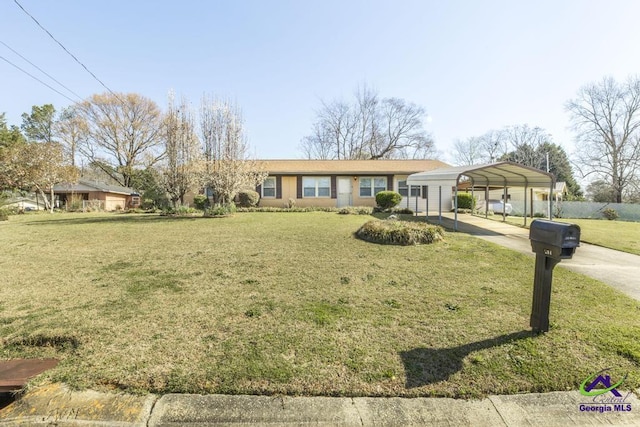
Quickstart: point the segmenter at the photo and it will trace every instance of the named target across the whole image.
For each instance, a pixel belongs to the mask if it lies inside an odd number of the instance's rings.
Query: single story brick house
[[[80,179],[77,183],[69,184],[57,184],[53,187],[56,206],[61,208],[65,207],[70,208],[72,204],[77,204],[76,208],[82,209],[90,206],[108,211],[112,211],[120,209],[134,208],[140,206],[140,196],[138,192],[131,188],[97,182],[88,180]]]
[[[296,206],[309,207],[376,206],[375,195],[380,191],[389,190],[398,192],[406,198],[408,194],[406,180],[408,175],[450,166],[438,160],[262,160],[263,167],[270,174],[256,190],[260,195],[259,206],[270,207],[285,207],[292,201]],[[421,188],[414,188],[411,195],[420,197]]]

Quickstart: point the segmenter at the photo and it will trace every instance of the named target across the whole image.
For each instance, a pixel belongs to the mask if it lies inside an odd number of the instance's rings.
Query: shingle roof
[[[134,189],[116,185],[112,185],[94,181],[81,179],[75,184],[58,184],[54,185],[54,192],[70,192],[93,191],[99,191],[120,194],[132,195],[137,193]]]
[[[348,175],[359,174],[408,174],[426,171],[450,166],[438,160],[260,160],[267,171],[271,174],[293,175],[306,174],[343,174]]]

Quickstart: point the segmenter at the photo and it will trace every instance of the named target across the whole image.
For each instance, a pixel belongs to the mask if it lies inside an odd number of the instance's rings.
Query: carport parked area
[[[640,256],[597,246],[582,242],[571,260],[564,260],[559,266],[591,277],[606,283],[636,300],[640,300]],[[529,239],[529,230],[503,222],[491,220],[476,216],[466,214],[458,216],[458,231],[472,235],[511,249],[534,256]],[[454,229],[454,213],[443,213],[442,220],[442,225],[450,229]],[[429,217],[430,222],[438,223],[438,216]]]

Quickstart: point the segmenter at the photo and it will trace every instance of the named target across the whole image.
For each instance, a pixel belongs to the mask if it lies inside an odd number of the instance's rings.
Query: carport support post
[[[425,221],[429,222],[428,221],[429,205],[429,186],[427,185],[425,189],[426,193],[426,204]]]
[[[439,189],[439,223],[441,226],[442,222],[442,189],[440,184]]]
[[[524,193],[524,225],[526,228],[527,222],[527,184],[525,184]]]
[[[458,181],[456,181],[456,184],[454,194],[454,231],[457,231],[458,210]]]
[[[474,200],[475,202],[474,189],[474,184],[472,179],[472,187],[471,192],[472,198],[471,207],[472,205],[471,211],[472,216],[474,213],[474,209],[475,205]]]
[[[485,219],[488,218],[488,207],[489,193],[489,189],[488,185],[486,186],[485,187]]]
[[[549,315],[551,292],[551,288],[553,269],[561,260],[546,256],[542,254],[536,254],[535,271],[532,310],[530,320],[530,325],[534,333],[538,334],[544,332],[548,332],[549,328]]]
[[[505,180],[505,185],[503,191],[504,191],[503,196],[503,213],[502,211],[503,222],[506,221],[506,211],[507,195],[507,191],[506,182]]]
[[[553,196],[553,192],[555,185],[554,180],[552,180],[550,186],[550,190],[548,199],[549,219],[550,220],[554,219],[553,218],[552,207],[553,203],[552,202]]]

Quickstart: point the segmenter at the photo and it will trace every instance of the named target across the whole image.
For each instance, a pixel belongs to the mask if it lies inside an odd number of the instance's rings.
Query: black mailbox
[[[531,223],[529,238],[530,238],[533,252],[558,259],[570,259],[575,252],[575,248],[579,246],[580,238],[580,227],[575,224],[570,224],[544,220],[536,220]]]
[[[535,333],[545,332],[549,331],[549,313],[553,267],[563,259],[570,259],[579,245],[580,239],[580,226],[573,224],[569,224],[544,220],[536,220],[531,223],[529,236],[533,251],[536,255],[532,311],[530,321],[530,325]]]

